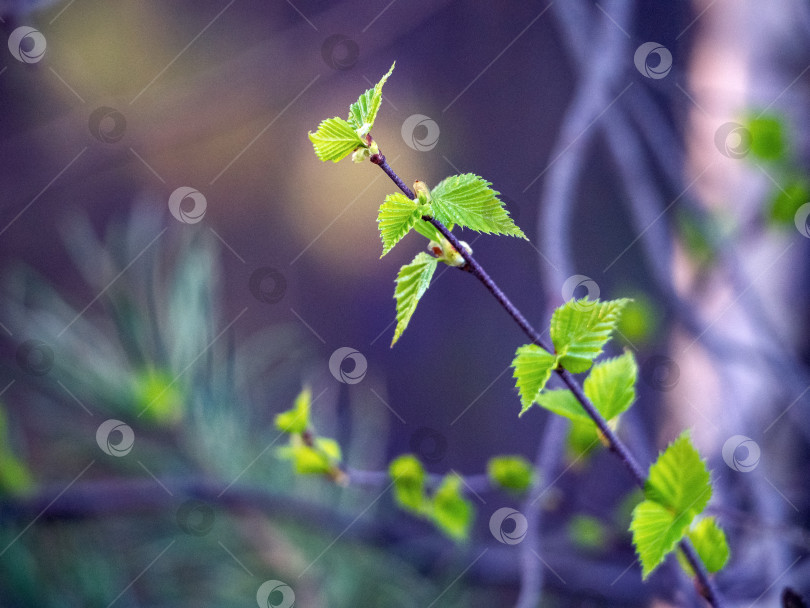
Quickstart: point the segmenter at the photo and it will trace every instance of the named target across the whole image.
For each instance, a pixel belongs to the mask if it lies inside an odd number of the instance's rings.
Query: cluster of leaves
[[[612,429],[616,428],[619,418],[634,402],[638,368],[632,352],[627,351],[621,356],[594,363],[608,341],[628,300],[590,301],[586,298],[568,302],[553,312],[550,331],[555,353],[550,353],[534,343],[518,347],[513,363],[514,375],[522,404],[521,416],[535,404],[556,414],[568,418],[578,427],[589,431],[592,445],[602,438],[594,421],[586,412],[575,395],[568,389],[548,390],[546,386],[553,371],[562,367],[574,373],[590,372],[583,382],[583,392]],[[729,556],[725,535],[713,518],[699,519],[711,495],[709,474],[688,434],[684,433],[664,451],[650,470],[644,489],[645,498],[634,510],[630,527],[645,579],[686,536],[691,539],[707,570],[715,572],[724,566]],[[689,572],[688,563],[682,562]]]
[[[396,281],[395,297],[397,312],[397,323],[391,345],[395,344],[406,329],[420,299],[428,288],[438,263],[443,262],[452,266],[463,266],[464,259],[434,225],[426,221],[433,217],[451,230],[456,226],[487,234],[502,234],[526,239],[524,234],[514,223],[504,205],[498,198],[499,193],[491,188],[491,183],[475,174],[468,173],[447,177],[431,190],[419,181],[414,186],[415,198],[411,199],[399,192],[388,195],[379,209],[378,222],[383,248],[382,257],[413,229],[429,240],[428,249],[431,253],[419,253],[411,262],[400,269]],[[373,88],[367,90],[350,108],[348,121],[336,117],[322,121],[317,131],[308,135],[320,160],[337,162],[352,153],[355,161],[361,161],[380,151],[369,135],[382,100],[382,87],[394,69],[394,65]]]
[[[343,479],[344,475],[339,466],[342,457],[340,445],[333,439],[318,436],[311,430],[310,415],[312,397],[311,390],[307,387],[302,390],[296,398],[292,408],[277,415],[275,419],[275,426],[281,431],[289,435],[289,443],[278,450],[279,457],[291,461],[296,472],[302,474],[319,474],[326,475],[332,479],[338,481]]]
[[[427,475],[421,462],[413,454],[405,454],[392,461],[389,467],[389,474],[392,480],[395,500],[404,509],[420,518],[426,519],[434,523],[438,529],[454,540],[463,540],[467,538],[475,513],[472,503],[463,496],[463,479],[455,473],[446,474],[432,493],[427,492]],[[514,492],[524,492],[534,483],[535,473],[531,464],[520,456],[501,456],[490,459],[487,468],[489,480],[493,487],[498,487]]]
[[[463,496],[464,484],[463,479],[455,473],[447,474],[434,491],[428,495],[426,484],[427,475],[421,463],[415,456],[409,454],[398,457],[388,466],[396,501],[404,509],[435,524],[441,531],[454,540],[467,539],[474,514],[474,509],[470,501]],[[275,417],[275,427],[289,436],[289,443],[278,450],[278,456],[291,462],[296,473],[324,475],[335,481],[345,481],[346,476],[340,468],[341,450],[336,440],[317,436],[312,429],[310,418],[312,397],[310,388],[304,388],[296,398],[293,406]],[[512,492],[524,492],[534,483],[535,473],[531,463],[519,456],[501,456],[490,459],[487,470],[491,485]]]
[[[630,300],[592,301],[586,298],[567,302],[553,313],[550,326],[553,353],[535,343],[519,346],[512,364],[522,407],[521,417],[535,404],[572,421],[572,435],[595,446],[599,439],[608,444],[595,420],[600,416],[607,424],[603,432],[616,429],[620,417],[634,402],[638,367],[631,351],[596,363]],[[400,270],[396,282],[397,324],[391,346],[402,336],[440,261],[453,266],[465,266],[465,255],[453,247],[439,227],[451,230],[456,226],[484,233],[526,237],[514,223],[489,182],[473,173],[448,177],[431,190],[421,182],[414,183],[414,199],[398,192],[387,196],[379,211],[378,220],[384,256],[413,229],[429,240],[428,253],[422,252]],[[691,540],[707,569],[713,573],[723,567],[730,555],[724,534],[713,518],[700,517],[711,495],[709,473],[686,432],[662,453],[646,478],[643,500],[634,508],[630,527],[645,579],[685,537]],[[432,522],[453,539],[466,539],[473,516],[472,504],[462,496],[463,479],[453,473],[444,477],[432,493],[428,492],[426,472],[416,456],[403,455],[392,462],[389,470],[397,502],[405,509]],[[393,71],[393,67],[350,108],[348,120],[334,118],[322,122],[316,133],[308,134],[320,159],[337,162],[353,151],[356,162],[380,153],[370,133],[382,100],[382,87]],[[489,462],[488,471],[492,485],[523,491],[533,483],[534,473],[530,464],[517,457],[498,457]],[[780,132],[774,135],[774,125],[758,118],[748,126],[755,133],[753,153],[764,160],[778,160],[786,154]],[[578,374],[590,371],[581,388],[597,412],[588,413],[579,397],[569,390],[545,388],[554,370]],[[589,542],[600,535],[592,521],[577,524],[578,536]],[[689,564],[683,559],[681,563],[691,573]],[[374,162],[385,162],[380,155]]]
[[[463,496],[462,489],[463,480],[457,475],[452,473],[445,476],[431,496],[426,493],[426,473],[421,463],[415,456],[408,454],[399,457],[392,461],[389,467],[389,473],[392,479],[395,499],[402,508],[420,517],[430,520],[447,535],[456,540],[461,540],[467,538],[474,514],[473,505]]]
[[[359,162],[378,152],[375,144],[370,140],[369,135],[382,101],[382,88],[394,68],[395,62],[389,70],[373,88],[367,90],[355,103],[351,104],[347,120],[336,117],[322,121],[314,134],[310,132],[309,137],[314,146],[316,154],[320,160],[337,162],[354,152],[359,152],[354,155],[354,160]]]
[[[729,550],[725,535],[713,517],[701,518],[700,514],[706,508],[712,493],[709,471],[692,443],[687,431],[670,444],[650,468],[644,491],[645,499],[634,508],[630,529],[633,534],[633,541],[642,566],[642,575],[646,579],[685,536],[691,540],[700,558],[709,572],[718,572],[729,559]],[[691,566],[679,555],[681,565],[691,574]]]

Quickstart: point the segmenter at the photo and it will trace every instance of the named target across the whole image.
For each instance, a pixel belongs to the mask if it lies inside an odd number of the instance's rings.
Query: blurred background
[[[587,452],[565,423],[536,408],[522,418],[509,364],[525,337],[484,288],[465,273],[440,269],[401,340],[392,350],[394,276],[425,244],[411,235],[381,261],[376,208],[395,187],[373,164],[319,163],[307,136],[324,118],[347,115],[347,107],[397,60],[372,134],[405,183],[472,171],[491,181],[529,241],[464,234],[481,263],[536,327],[546,327],[552,309],[571,297],[634,298],[609,352],[632,349],[641,369],[636,401],[619,430],[645,467],[686,427],[712,470],[715,493],[710,507],[728,534],[733,557],[716,582],[730,606],[775,606],[787,585],[808,595],[810,391],[808,324],[810,6],[800,0],[657,2],[567,0],[552,3],[236,1],[0,1],[7,44],[0,58],[0,272],[0,606],[288,606],[287,586],[300,606],[701,606],[692,586],[672,558],[644,584],[626,529],[637,495],[621,463],[603,449]],[[415,453],[431,473],[480,476],[494,454],[520,454],[537,465],[540,479],[528,497],[470,487],[477,514],[470,540],[458,544],[395,506],[383,475],[392,457]],[[285,441],[272,424],[304,385],[312,387],[317,432],[340,441],[346,466],[368,472],[365,484],[336,485],[323,477],[295,476],[276,451]],[[491,513],[504,506],[521,510],[531,523],[528,539],[514,547],[497,541],[487,527]],[[329,358],[342,347],[360,354],[332,365]]]

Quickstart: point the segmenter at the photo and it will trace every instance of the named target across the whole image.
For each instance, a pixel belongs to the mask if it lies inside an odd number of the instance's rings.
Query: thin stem
[[[460,268],[469,272],[478,278],[520,327],[532,342],[550,352],[554,352],[543,340],[539,333],[529,324],[525,317],[497,285],[483,268],[461,244],[442,222],[427,215],[421,218],[435,226],[465,260],[465,265]],[[632,475],[636,484],[643,489],[646,482],[646,476],[643,469],[627,447],[610,427],[605,419],[585,394],[581,386],[567,369],[559,367],[555,370],[589,416],[594,422],[607,442],[610,450],[618,456]],[[688,539],[682,539],[679,546],[694,572],[699,583],[699,592],[711,605],[720,608],[723,604],[712,580]],[[388,164],[383,155],[379,153],[370,157],[371,162],[378,165],[409,198],[416,199],[415,195]]]
[[[414,193],[402,180],[394,171],[387,162],[382,152],[371,156],[369,160],[374,164],[377,164],[406,195],[411,199],[416,199],[416,195]]]

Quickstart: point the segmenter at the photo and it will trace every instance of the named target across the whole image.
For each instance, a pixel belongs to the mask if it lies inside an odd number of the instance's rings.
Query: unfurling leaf
[[[275,426],[284,433],[303,433],[309,425],[309,417],[311,401],[311,391],[308,386],[300,392],[296,398],[292,408],[275,416]]]
[[[357,133],[361,137],[369,133],[372,127],[381,104],[382,96],[381,92],[383,86],[392,73],[395,66],[395,61],[389,70],[373,88],[369,89],[361,95],[357,102],[353,103],[350,107],[348,121]]]
[[[396,281],[395,297],[397,310],[397,324],[391,346],[395,344],[406,328],[413,314],[420,299],[427,289],[435,271],[438,260],[426,253],[422,252],[417,255],[410,264],[403,266],[398,274]]]
[[[559,358],[560,365],[574,373],[584,372],[590,367],[593,361],[601,352],[611,333],[615,327],[622,309],[629,300],[623,299],[602,302],[583,299],[573,300],[556,309],[552,317],[550,329],[552,341]]]
[[[514,223],[504,205],[497,197],[499,193],[490,188],[491,183],[474,174],[461,174],[444,179],[431,192],[431,205],[433,216],[450,228],[454,224],[480,232],[502,234],[526,238],[524,234]]]
[[[531,407],[537,395],[545,386],[557,364],[557,357],[534,344],[529,344],[517,348],[516,356],[512,363],[514,369],[513,376],[516,380],[516,385],[520,394],[522,406],[521,415]]]
[[[357,148],[366,146],[366,142],[359,136],[349,123],[336,117],[321,122],[318,129],[315,133],[309,132],[309,138],[313,144],[316,154],[321,161],[330,161],[337,162],[344,158]]]

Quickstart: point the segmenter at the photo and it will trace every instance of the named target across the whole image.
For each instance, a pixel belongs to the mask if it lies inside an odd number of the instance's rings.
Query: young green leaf
[[[597,518],[590,516],[578,514],[572,517],[567,526],[568,534],[575,545],[587,550],[595,550],[605,547],[608,536],[608,528]]]
[[[532,344],[528,344],[518,348],[512,364],[514,368],[513,375],[516,380],[516,385],[519,391],[522,405],[521,416],[531,407],[537,395],[545,386],[557,364],[557,359],[555,355],[549,353],[539,346]]]
[[[309,387],[305,387],[297,396],[291,409],[281,413],[275,417],[275,426],[284,433],[301,433],[305,431],[309,425],[309,417],[311,402],[311,391]]]
[[[454,224],[484,233],[495,233],[526,238],[523,232],[513,222],[503,204],[497,197],[499,192],[492,190],[489,182],[474,174],[462,174],[446,178],[431,191],[431,204],[433,216],[446,225],[450,226]]]
[[[442,242],[442,240],[446,240],[436,227],[432,224],[426,221],[416,222],[414,226],[415,230],[430,241]]]
[[[438,260],[426,253],[422,252],[417,255],[410,264],[403,266],[398,274],[396,281],[395,297],[397,310],[397,324],[391,346],[394,345],[407,327],[420,299],[427,289],[437,266]]]
[[[616,324],[622,309],[629,300],[623,299],[601,302],[585,299],[573,300],[556,309],[552,317],[550,329],[552,341],[559,356],[559,364],[574,373],[584,372],[591,366],[592,362],[601,352]]]
[[[767,216],[772,224],[793,229],[797,212],[810,198],[810,181],[805,175],[799,175],[780,179],[781,184],[772,193]]]
[[[717,572],[723,568],[729,559],[730,553],[725,534],[717,524],[714,517],[710,517],[702,519],[688,531],[687,535],[691,541],[697,553],[707,570],[711,573]],[[678,555],[680,564],[688,574],[693,575],[692,568],[679,551]]]
[[[788,150],[785,123],[784,119],[777,115],[760,113],[759,115],[753,116],[747,119],[748,138],[750,142],[750,152],[757,158],[766,161],[777,161],[784,158]]]
[[[381,104],[382,98],[382,87],[390,76],[395,66],[395,61],[389,70],[373,88],[369,89],[361,95],[357,102],[353,103],[350,107],[348,121],[355,130],[359,136],[363,136],[370,132]]]
[[[487,465],[487,474],[492,484],[508,490],[522,492],[526,490],[533,484],[535,475],[534,468],[530,462],[521,456],[498,456],[490,459]]]
[[[628,352],[622,356],[597,363],[585,381],[583,387],[586,395],[605,419],[610,421],[629,408],[635,398],[635,385],[637,369],[632,353]],[[540,391],[535,398],[536,403],[546,409],[574,421],[583,421],[594,424],[571,391],[566,389]]]
[[[692,444],[689,433],[685,431],[663,452],[651,467],[645,487],[645,497],[679,513],[690,513],[693,517],[703,511],[711,497],[712,491],[709,473],[704,462]]]
[[[465,540],[468,536],[473,516],[473,506],[462,496],[462,479],[456,474],[447,474],[434,494],[432,503],[431,518],[442,531],[455,540]]]
[[[624,355],[597,363],[584,382],[583,387],[585,393],[605,419],[610,421],[628,409],[632,404],[635,398],[635,384],[638,370],[634,357],[630,351],[626,351]],[[580,411],[584,412],[580,406]]]
[[[644,489],[646,499],[635,508],[630,528],[633,534],[633,542],[642,564],[642,572],[644,579],[662,562],[664,558],[686,534],[693,520],[705,507],[711,495],[711,488],[708,470],[691,442],[688,432],[683,432],[659,457],[651,467]]]
[[[0,497],[8,495],[22,495],[32,490],[35,484],[33,476],[27,464],[14,453],[10,439],[11,434],[8,427],[8,422],[3,405],[0,403]]]
[[[402,239],[421,218],[423,209],[417,202],[400,193],[395,193],[387,196],[380,208],[377,220],[383,244],[383,251],[381,258],[388,253],[398,241]]]
[[[572,465],[580,462],[584,462],[596,448],[602,444],[598,430],[593,421],[589,418],[572,418],[566,441],[566,452],[568,460]],[[635,501],[632,506],[634,506],[639,501]],[[629,510],[628,512],[628,522],[629,520]]]
[[[578,420],[585,421],[593,425],[593,422],[587,414],[571,391],[567,389],[557,389],[553,390],[545,390],[536,395],[535,400],[538,405],[554,413],[572,420]]]
[[[682,516],[677,516],[665,506],[650,500],[644,500],[634,509],[630,529],[633,535],[633,543],[642,565],[642,576],[645,580],[663,561],[667,554],[671,552],[687,532],[690,522],[689,518]]]
[[[389,466],[389,474],[394,483],[394,496],[398,503],[403,507],[418,514],[424,514],[426,508],[425,481],[425,472],[423,466],[415,456],[407,454],[394,459]]]
[[[342,459],[342,454],[340,444],[334,439],[322,437],[316,437],[314,443],[314,448],[322,454],[332,462],[335,463],[339,463]]]
[[[366,146],[366,142],[359,136],[349,123],[336,117],[321,122],[318,129],[313,135],[311,131],[308,135],[313,144],[316,154],[321,161],[330,161],[337,162],[349,155],[355,148]]]
[[[301,474],[328,474],[334,471],[341,458],[340,446],[335,440],[326,438],[317,438],[312,446],[305,443],[301,435],[292,435],[289,445],[279,449],[278,453],[281,458],[292,461],[295,472]]]

